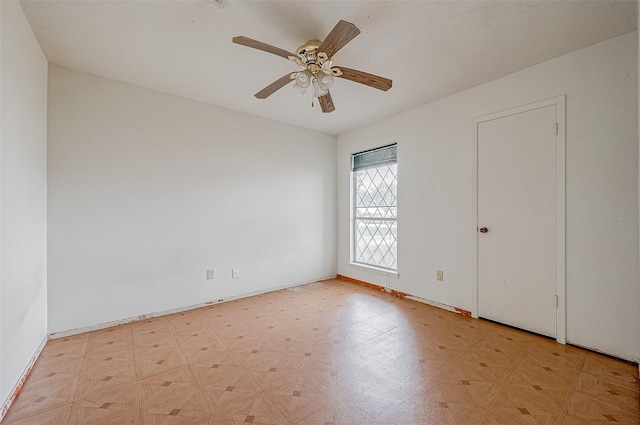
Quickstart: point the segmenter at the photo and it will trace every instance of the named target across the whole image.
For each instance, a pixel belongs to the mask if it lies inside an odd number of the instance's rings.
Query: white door
[[[547,336],[556,337],[556,281],[557,263],[556,189],[557,185],[556,160],[556,105],[551,105],[483,122],[478,123],[478,256],[478,315],[482,317]]]

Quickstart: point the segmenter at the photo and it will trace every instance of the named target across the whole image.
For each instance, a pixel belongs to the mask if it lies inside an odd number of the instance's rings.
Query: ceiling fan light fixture
[[[295,81],[292,87],[297,90],[300,94],[305,95],[306,95],[308,86],[307,87],[303,87],[297,84]]]
[[[295,84],[300,87],[302,88],[306,88],[310,85],[312,80],[313,80],[313,76],[312,72],[307,69],[300,71],[295,74]]]
[[[322,70],[317,73],[316,78],[320,87],[323,89],[328,90],[330,89],[334,81],[334,79],[330,71]]]
[[[317,79],[313,79],[313,96],[317,98],[323,96],[327,95],[329,92],[327,88],[325,88],[321,87]]]

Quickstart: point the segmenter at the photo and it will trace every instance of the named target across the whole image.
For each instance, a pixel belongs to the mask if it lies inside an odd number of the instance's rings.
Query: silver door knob
[[[488,231],[487,227],[482,227],[478,230],[482,233],[487,233]]]

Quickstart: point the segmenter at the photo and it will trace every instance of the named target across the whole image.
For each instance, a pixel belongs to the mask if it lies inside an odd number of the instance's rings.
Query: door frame
[[[472,145],[472,227],[471,231],[472,261],[471,273],[472,279],[472,316],[477,318],[479,310],[478,302],[478,152],[479,124],[517,114],[555,105],[556,109],[557,134],[556,139],[556,250],[557,254],[556,265],[556,295],[557,299],[556,318],[556,342],[566,345],[566,198],[565,194],[566,170],[566,140],[565,119],[566,95],[556,97],[479,117],[473,120],[474,141]]]

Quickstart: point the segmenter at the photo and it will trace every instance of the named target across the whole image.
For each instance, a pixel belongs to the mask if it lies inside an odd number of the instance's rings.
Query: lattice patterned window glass
[[[352,157],[353,193],[353,227],[352,248],[353,262],[389,270],[397,271],[397,144],[387,146],[355,154]]]

